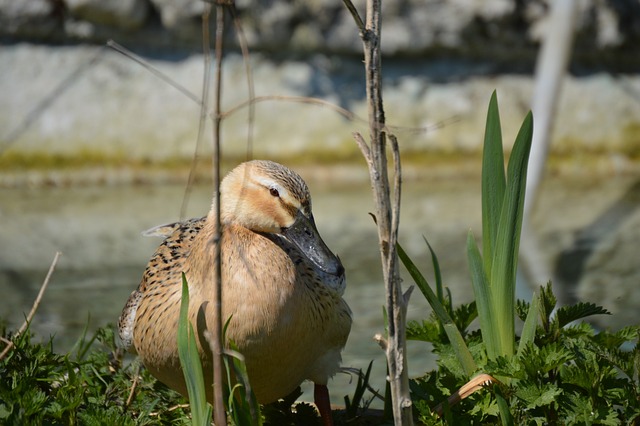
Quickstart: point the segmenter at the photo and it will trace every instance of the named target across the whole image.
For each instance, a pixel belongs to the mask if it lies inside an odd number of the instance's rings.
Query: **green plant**
[[[193,425],[210,425],[212,416],[212,406],[206,401],[205,381],[200,357],[193,327],[188,318],[189,294],[188,283],[183,272],[182,277],[182,294],[178,338],[178,347],[181,366],[185,377],[191,408]],[[247,425],[261,425],[263,421],[260,412],[260,408],[252,392],[243,356],[238,351],[234,341],[228,341],[229,348],[225,351],[223,358],[226,373],[225,382],[227,386],[225,390],[225,409],[232,424],[242,426]],[[226,340],[226,330],[232,318],[228,318],[223,331],[223,339]]]
[[[466,243],[475,302],[454,309],[451,294],[443,290],[437,257],[430,247],[436,278],[435,292],[405,252],[399,247],[399,257],[434,310],[428,320],[408,323],[407,338],[433,343],[434,352],[439,356],[437,370],[411,381],[412,396],[416,413],[425,424],[565,424],[637,424],[640,420],[640,350],[638,346],[639,328],[635,326],[625,328],[615,333],[604,331],[598,333],[587,323],[571,324],[592,315],[609,313],[604,309],[588,302],[562,307],[554,313],[556,302],[550,284],[534,294],[531,303],[515,300],[515,278],[524,198],[527,162],[531,141],[532,119],[530,113],[525,119],[514,145],[505,174],[497,99],[494,92],[490,101],[484,145],[482,183],[483,257],[470,233]],[[481,371],[487,379],[483,386],[475,385],[472,390],[486,388],[485,392],[458,392],[469,388],[470,379]],[[515,334],[515,316],[524,322],[520,337]],[[479,318],[480,330],[469,329],[475,317]],[[631,350],[621,350],[624,344],[633,346]]]
[[[28,330],[14,338],[3,329],[2,334],[4,339],[13,341],[14,346],[0,362],[0,424],[7,425],[100,425],[111,424],[126,425],[189,424],[188,412],[184,410],[184,398],[159,382],[144,370],[138,374],[135,364],[122,365],[122,352],[116,348],[114,327],[100,328],[89,340],[83,334],[72,351],[66,354],[58,354],[53,351],[53,339],[43,344],[35,342]]]
[[[182,273],[182,291],[177,341],[180,362],[184,375],[188,393],[192,417],[192,425],[197,426],[206,426],[211,423],[212,413],[212,407],[207,403],[205,387],[205,382],[197,344],[193,327],[188,318],[189,298],[188,284],[184,273]]]

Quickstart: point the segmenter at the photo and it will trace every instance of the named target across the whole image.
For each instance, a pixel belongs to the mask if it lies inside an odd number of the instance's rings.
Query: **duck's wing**
[[[143,233],[144,236],[152,236],[165,238],[148,263],[138,288],[131,293],[119,318],[118,325],[118,333],[124,349],[130,352],[136,353],[133,343],[133,336],[137,310],[139,305],[145,294],[148,287],[159,284],[160,278],[157,270],[160,263],[171,264],[182,261],[190,249],[190,244],[202,227],[205,218],[203,217],[153,227]]]
[[[141,232],[142,236],[147,237],[155,237],[166,238],[172,235],[176,229],[180,228],[185,226],[196,225],[203,221],[205,217],[192,219],[185,221],[180,221],[158,225]]]

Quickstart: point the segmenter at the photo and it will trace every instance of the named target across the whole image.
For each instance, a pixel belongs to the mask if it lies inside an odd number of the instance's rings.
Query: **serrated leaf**
[[[562,307],[557,310],[555,319],[560,329],[561,328],[570,323],[593,315],[610,315],[611,313],[605,309],[592,303],[581,302],[576,304]]]
[[[574,352],[562,345],[556,343],[552,343],[539,348],[532,344],[524,346],[519,357],[523,367],[530,378],[537,378],[573,359]]]
[[[407,340],[412,340],[436,343],[440,343],[440,327],[439,323],[431,321],[423,321],[420,323],[416,321],[410,321],[407,323],[406,336]]]
[[[638,339],[640,332],[640,327],[636,326],[627,326],[614,333],[611,333],[607,331],[602,331],[595,336],[593,340],[601,345],[611,349],[615,349],[627,342],[632,342]]]
[[[555,385],[548,383],[541,386],[531,382],[525,383],[523,382],[517,389],[515,395],[524,401],[527,409],[533,409],[539,407],[545,407],[555,402],[556,398],[562,394],[562,390]]]
[[[549,331],[549,327],[551,323],[551,316],[557,304],[557,300],[552,290],[552,286],[550,280],[546,285],[540,287],[540,312],[542,324],[545,330]]]
[[[566,365],[561,367],[559,371],[563,383],[570,384],[581,388],[584,390],[589,390],[593,383],[592,371],[587,371],[582,367],[574,364],[572,365]]]
[[[589,397],[575,393],[571,393],[566,396],[567,403],[562,411],[563,418],[566,424],[592,424],[616,426],[620,424],[620,420],[614,407],[608,406],[601,406],[595,407]]]
[[[520,361],[517,357],[504,357],[500,356],[493,360],[488,360],[486,367],[486,371],[490,374],[494,376],[511,377],[509,378],[523,379],[526,377],[522,368],[522,365]]]
[[[530,304],[524,300],[518,299],[516,302],[515,311],[516,309],[516,314],[521,321],[525,321],[526,318],[529,311],[529,308]]]
[[[468,304],[463,304],[459,306],[455,309],[453,313],[454,317],[453,319],[456,325],[461,332],[465,333],[467,329],[474,319],[478,317],[476,302],[475,301]]]

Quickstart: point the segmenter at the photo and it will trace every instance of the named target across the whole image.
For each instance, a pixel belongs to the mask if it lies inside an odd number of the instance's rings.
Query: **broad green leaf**
[[[496,317],[496,322],[499,327],[500,347],[500,354],[508,356],[513,355],[515,334],[514,335],[515,291],[516,275],[526,184],[527,165],[531,146],[533,127],[533,119],[530,112],[525,119],[516,138],[509,161],[507,172],[507,185],[501,213],[490,275],[493,300],[492,304]]]
[[[479,319],[481,332],[487,349],[487,353],[490,359],[494,359],[499,353],[497,330],[497,325],[494,319],[491,294],[493,290],[489,285],[484,268],[482,263],[482,259],[471,231],[469,231],[467,241],[467,253],[473,288],[475,296]]]
[[[497,238],[499,223],[504,197],[506,182],[504,167],[504,158],[500,120],[498,106],[497,95],[495,90],[492,94],[488,109],[484,139],[482,174],[482,220],[484,267],[490,283],[491,281],[491,266]]]
[[[182,277],[182,295],[177,339],[178,341],[178,352],[187,388],[192,415],[192,425],[201,426],[207,426],[211,424],[212,407],[207,403],[203,373],[194,332],[192,325],[188,318],[189,296],[188,286],[185,274],[183,272]]]
[[[443,325],[445,333],[446,333],[462,367],[468,376],[474,373],[477,369],[475,362],[460,332],[447,312],[438,299],[425,278],[405,252],[399,243],[397,245],[398,256],[429,303],[436,315]]]

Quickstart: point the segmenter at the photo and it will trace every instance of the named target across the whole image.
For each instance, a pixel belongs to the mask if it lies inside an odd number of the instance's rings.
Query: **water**
[[[145,186],[123,186],[20,189],[0,189],[0,286],[3,296],[0,302],[0,317],[5,318],[10,328],[18,328],[29,310],[56,250],[62,251],[63,255],[33,322],[32,331],[44,338],[55,334],[54,347],[61,351],[68,349],[79,336],[88,321],[90,330],[108,323],[115,323],[130,292],[137,286],[147,260],[161,240],[140,237],[140,231],[177,219],[184,190],[181,185]],[[347,272],[348,285],[345,298],[353,310],[354,321],[352,331],[343,355],[345,366],[365,369],[373,359],[372,385],[383,390],[385,370],[384,354],[371,337],[383,330],[382,307],[384,303],[376,230],[369,214],[373,209],[369,187],[367,183],[339,186],[309,180],[317,225],[325,241],[342,259]],[[468,230],[480,237],[480,200],[477,180],[415,181],[404,183],[400,241],[429,279],[433,275],[423,236],[427,237],[438,255],[446,284],[451,288],[455,303],[469,302],[473,297],[466,266],[465,243]],[[552,258],[571,242],[573,233],[596,220],[599,213],[618,198],[632,181],[627,177],[596,182],[565,182],[546,185],[534,221],[548,255]],[[408,355],[412,377],[436,366],[428,344],[409,342]],[[209,188],[202,186],[194,189],[188,217],[204,215],[210,203]],[[354,391],[348,376],[339,374],[330,385],[333,401],[341,405],[343,396]],[[422,320],[431,312],[419,291],[414,291],[408,311],[409,319]],[[412,280],[403,271],[405,290]],[[311,398],[306,387],[306,399]]]

